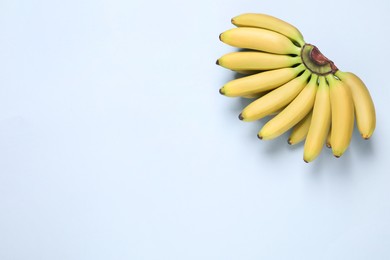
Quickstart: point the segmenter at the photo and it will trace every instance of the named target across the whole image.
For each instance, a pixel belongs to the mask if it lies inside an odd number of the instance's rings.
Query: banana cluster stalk
[[[350,144],[355,122],[362,138],[369,139],[374,131],[376,123],[375,107],[369,92],[363,81],[353,73],[341,71],[313,45],[305,43],[302,35],[298,29],[292,25],[275,17],[263,14],[246,13],[235,17],[230,21],[237,27],[221,33],[219,37],[221,41],[240,50],[224,55],[217,60],[216,64],[246,76],[227,82],[219,91],[223,95],[231,97],[253,98],[253,102],[243,109],[239,116],[239,120],[248,121],[258,120],[269,116],[273,117],[258,131],[258,138],[264,140],[273,139],[292,129],[288,139],[288,143],[293,145],[304,141],[304,147],[303,158],[305,162],[310,162],[316,159],[325,145],[331,148],[335,157],[340,157],[347,149]]]

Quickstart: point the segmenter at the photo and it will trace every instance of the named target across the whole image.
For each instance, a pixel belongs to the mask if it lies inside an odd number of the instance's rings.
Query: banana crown
[[[352,138],[355,118],[358,130],[364,139],[369,139],[373,134],[376,123],[375,107],[368,89],[362,80],[353,73],[340,71],[332,61],[322,54],[316,46],[306,43],[302,34],[294,25],[268,14],[245,13],[231,18],[231,23],[237,27],[230,29],[220,34],[219,39],[223,42],[240,50],[235,51],[224,55],[217,60],[216,64],[244,75],[227,83],[220,89],[220,93],[226,96],[248,98],[254,100],[239,114],[239,119],[245,121],[259,120],[268,116],[273,116],[257,134],[260,139],[267,140],[275,138],[291,129],[291,133],[287,143],[293,145],[305,140],[303,160],[308,163],[318,157],[324,145],[331,147],[335,157],[340,157],[347,149]]]

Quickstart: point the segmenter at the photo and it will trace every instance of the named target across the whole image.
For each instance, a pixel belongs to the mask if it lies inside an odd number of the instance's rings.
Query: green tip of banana
[[[375,130],[376,122],[375,107],[367,87],[359,77],[352,73],[340,71],[333,62],[320,52],[316,46],[306,43],[300,31],[289,23],[280,19],[266,14],[244,13],[232,18],[231,23],[237,27],[226,31],[219,35],[219,40],[240,50],[227,54],[216,60],[216,64],[244,75],[244,77],[230,81],[226,85],[219,89],[219,93],[226,96],[246,98],[250,97],[255,100],[244,109],[245,119],[242,112],[238,117],[243,121],[253,121],[272,115],[274,116],[264,125],[266,129],[266,139],[273,139],[292,129],[291,135],[287,141],[290,146],[304,140],[304,159],[306,163],[313,161],[319,154],[324,146],[332,148],[334,156],[338,158],[348,149],[351,140],[355,121],[359,132],[363,139],[369,139]],[[265,139],[259,132],[258,139]]]

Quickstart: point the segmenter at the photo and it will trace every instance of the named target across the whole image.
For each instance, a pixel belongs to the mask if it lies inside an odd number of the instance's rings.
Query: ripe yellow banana
[[[299,93],[305,86],[310,75],[310,71],[306,70],[302,75],[290,81],[278,88],[272,91],[248,105],[242,112],[239,116],[240,119],[246,121],[252,121],[260,119],[274,112],[290,103]]]
[[[312,110],[314,103],[316,93],[317,89],[317,85],[318,75],[313,74],[309,82],[294,100],[284,109],[280,113],[265,124],[258,134],[259,139],[269,140],[275,138],[279,136],[288,130],[295,125],[300,121]]]
[[[374,104],[369,92],[365,84],[359,77],[352,73],[348,72],[344,72],[338,71],[335,75],[350,88],[354,104],[356,120],[358,129],[361,135],[365,139],[369,139],[373,133],[375,129],[376,123],[376,117]]]
[[[279,54],[289,54],[300,55],[301,49],[292,43],[292,41],[283,35],[272,31],[258,28],[240,27],[231,29],[220,34],[220,40],[227,44],[235,47],[256,50],[272,53]]]
[[[290,136],[287,142],[291,145],[294,145],[299,143],[305,139],[309,130],[310,125],[312,116],[312,112],[311,112],[303,118],[299,123],[295,125],[291,132]]]
[[[332,126],[331,141],[332,151],[335,157],[339,157],[345,152],[349,145],[351,140],[354,126],[354,106],[351,92],[348,86],[341,81],[337,79],[332,75],[328,75],[326,78],[329,84],[330,88],[330,98],[332,118]]]
[[[237,79],[231,81],[226,84],[220,89],[220,93],[229,97],[246,96],[262,92],[276,88],[286,83],[297,76],[301,72],[305,69],[304,65],[303,64],[292,68],[285,68],[267,71]]]
[[[331,119],[331,112],[330,101],[329,88],[324,77],[319,77],[319,84],[316,95],[313,109],[311,122],[304,146],[304,154],[303,158],[305,162],[310,162],[317,158],[321,151],[323,147],[327,137],[330,129]]]
[[[303,36],[297,28],[290,24],[284,21],[272,16],[264,14],[249,13],[245,13],[232,18],[231,22],[235,25],[239,27],[254,27],[266,29],[277,32],[284,35],[292,40],[297,43],[302,47],[304,44]]]
[[[260,71],[265,70],[269,70],[290,67],[302,63],[301,58],[297,56],[294,57],[287,55],[272,54],[268,53],[252,51],[248,51],[246,52],[235,52],[229,53],[223,56],[217,60],[217,64],[228,69],[237,71],[256,70]]]

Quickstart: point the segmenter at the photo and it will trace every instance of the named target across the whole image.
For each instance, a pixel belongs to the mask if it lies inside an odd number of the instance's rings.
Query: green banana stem
[[[302,61],[308,70],[309,70],[313,73],[318,75],[323,76],[336,73],[338,70],[334,63],[322,54],[317,47],[311,44],[306,44],[302,47],[301,54]]]

